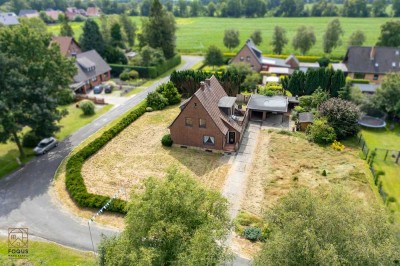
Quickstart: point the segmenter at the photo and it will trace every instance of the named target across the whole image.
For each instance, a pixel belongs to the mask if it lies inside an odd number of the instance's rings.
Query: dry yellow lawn
[[[86,161],[82,170],[82,174],[89,192],[98,194],[111,196],[121,187],[126,188],[128,196],[133,186],[140,183],[142,180],[150,176],[158,177],[162,178],[169,167],[175,166],[180,170],[189,174],[194,177],[207,187],[220,191],[225,181],[229,166],[225,157],[217,154],[212,154],[201,151],[177,148],[178,147],[166,148],[161,145],[161,137],[169,132],[167,128],[180,111],[178,107],[171,107],[165,110],[153,112],[145,114],[133,123],[111,141],[96,154]],[[124,195],[119,196],[124,199]]]
[[[369,174],[364,161],[358,157],[358,149],[346,147],[342,152],[333,150],[331,147],[324,147],[311,143],[300,137],[284,135],[274,132],[263,131],[260,135],[257,146],[255,156],[250,169],[248,186],[245,199],[242,204],[242,209],[257,215],[261,215],[265,210],[273,205],[276,201],[290,190],[298,186],[303,186],[312,189],[322,185],[339,184],[348,189],[354,194],[367,201],[377,199],[369,184]],[[323,170],[326,170],[327,176],[322,175]]]

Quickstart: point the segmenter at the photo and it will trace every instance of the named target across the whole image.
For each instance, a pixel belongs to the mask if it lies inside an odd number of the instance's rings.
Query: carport
[[[257,94],[253,94],[250,99],[247,106],[247,110],[249,111],[249,116],[250,120],[255,121],[266,121],[267,117],[279,114],[283,115],[287,114],[288,110],[288,97],[284,96],[265,96]]]

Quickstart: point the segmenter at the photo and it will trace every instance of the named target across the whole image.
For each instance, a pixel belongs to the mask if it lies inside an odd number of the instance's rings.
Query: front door
[[[235,132],[229,132],[228,141],[229,144],[235,144]]]

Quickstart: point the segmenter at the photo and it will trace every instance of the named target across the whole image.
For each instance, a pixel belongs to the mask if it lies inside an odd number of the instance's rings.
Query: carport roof
[[[223,108],[230,108],[234,105],[236,101],[236,97],[233,97],[225,96],[221,98],[218,103],[218,107]]]
[[[260,111],[277,112],[283,113],[287,112],[288,108],[288,98],[284,96],[272,96],[272,97],[255,94],[253,94],[250,99],[247,106],[247,109],[252,110]]]

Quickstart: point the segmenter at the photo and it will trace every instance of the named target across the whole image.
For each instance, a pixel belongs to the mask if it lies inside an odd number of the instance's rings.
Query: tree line
[[[195,0],[191,1],[183,0],[174,1],[170,0],[164,0],[162,3],[168,11],[172,13],[177,17],[195,17],[199,16],[220,17],[262,17],[266,16],[287,17],[304,17],[308,16],[317,17],[324,16],[363,17],[387,17],[391,16],[400,17],[400,0],[392,0],[392,10],[389,14],[386,7],[390,4],[385,0],[377,0],[373,1],[361,0],[343,0],[329,1],[325,0],[311,1],[313,3],[311,8],[305,7],[306,1],[302,0]],[[72,5],[78,8],[85,8],[93,6],[97,6],[106,14],[118,14],[127,13],[133,16],[149,16],[152,3],[151,0],[136,1],[132,0],[122,1],[101,0],[89,1],[76,0],[72,1],[62,0],[34,0],[30,1],[22,0],[2,0],[0,3],[0,10],[18,12],[22,9],[29,9],[44,10],[49,8],[63,10]]]

